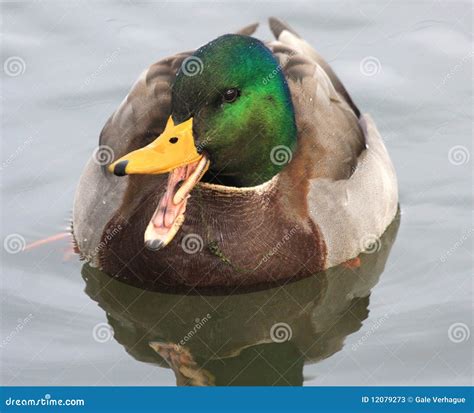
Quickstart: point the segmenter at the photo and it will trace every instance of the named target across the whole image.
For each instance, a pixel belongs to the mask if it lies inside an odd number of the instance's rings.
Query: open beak
[[[183,223],[186,206],[191,191],[200,180],[210,166],[206,155],[197,153],[192,132],[192,118],[176,126],[170,116],[163,133],[154,141],[145,147],[131,152],[108,166],[109,171],[118,176],[122,176],[130,174],[158,174],[169,173],[166,189],[145,231],[145,244],[149,249],[158,250],[168,244],[176,234]]]

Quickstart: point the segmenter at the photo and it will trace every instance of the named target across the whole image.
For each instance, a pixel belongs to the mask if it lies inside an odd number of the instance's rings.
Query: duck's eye
[[[227,89],[223,94],[223,101],[227,103],[231,103],[235,101],[238,97],[240,95],[240,91],[239,90],[234,88],[229,88],[231,89]]]
[[[178,138],[177,137],[173,137],[169,139],[169,142],[173,144],[177,143],[178,142]]]

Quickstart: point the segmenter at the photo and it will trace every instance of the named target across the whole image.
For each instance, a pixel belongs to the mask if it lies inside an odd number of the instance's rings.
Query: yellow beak
[[[199,161],[204,156],[197,152],[194,142],[192,130],[192,118],[180,124],[175,125],[171,116],[163,133],[151,143],[145,147],[131,152],[117,160],[108,166],[109,171],[118,176],[133,174],[161,174],[169,172],[178,167]]]

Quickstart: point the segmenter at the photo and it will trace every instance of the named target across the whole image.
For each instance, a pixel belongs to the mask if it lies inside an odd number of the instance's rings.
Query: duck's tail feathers
[[[287,24],[278,19],[274,17],[270,17],[269,20],[269,25],[272,32],[277,40],[278,40],[281,33],[285,30],[291,33],[299,38],[301,38],[301,36]]]
[[[259,25],[259,23],[253,23],[253,24],[246,26],[237,31],[236,30],[236,34],[245,35],[249,36],[253,34],[255,32]]]

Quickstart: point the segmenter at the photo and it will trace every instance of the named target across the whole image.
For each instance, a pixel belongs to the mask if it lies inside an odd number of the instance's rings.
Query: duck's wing
[[[322,68],[328,76],[335,89],[349,105],[358,118],[360,115],[360,111],[354,103],[340,80],[330,66],[311,45],[300,36],[287,24],[272,16],[269,20],[269,26],[276,39],[283,44],[292,48],[302,55],[311,60]]]
[[[315,179],[310,181],[307,200],[310,206],[310,215],[312,219],[318,226],[327,247],[326,267],[330,267],[353,258],[363,251],[371,253],[380,251],[381,245],[379,238],[396,216],[398,205],[398,189],[396,173],[383,141],[372,118],[364,113],[359,120],[367,143],[367,149],[362,152],[355,170],[351,178],[334,182],[324,179]]]
[[[297,193],[303,193],[309,216],[319,229],[321,238],[325,244],[327,253],[325,267],[331,267],[357,256],[361,251],[379,246],[378,239],[393,219],[397,211],[398,195],[396,174],[382,139],[370,115],[359,115],[340,82],[327,65],[312,49],[287,26],[273,20],[273,30],[278,36],[278,40],[269,45],[280,61],[288,81],[295,110],[299,134],[298,141],[299,150],[294,154],[293,160],[284,171],[292,177],[288,181],[294,187],[300,183]],[[297,180],[297,176],[308,176],[307,180]]]

